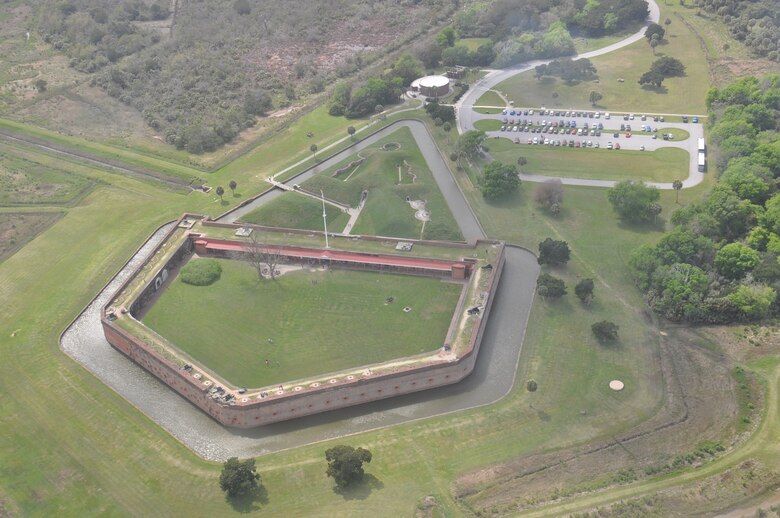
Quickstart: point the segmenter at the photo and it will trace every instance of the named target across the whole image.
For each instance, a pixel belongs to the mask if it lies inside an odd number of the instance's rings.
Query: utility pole
[[[323,191],[321,189],[321,194],[323,214],[323,219],[325,238],[325,248],[328,249],[329,247],[328,235],[327,226],[327,221],[325,204],[324,195]]]

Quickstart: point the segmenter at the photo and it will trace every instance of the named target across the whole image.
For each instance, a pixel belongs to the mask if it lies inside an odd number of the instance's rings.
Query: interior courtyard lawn
[[[622,180],[629,179],[659,182],[670,182],[688,177],[689,158],[687,152],[681,149],[668,147],[653,151],[595,149],[591,148],[583,149],[515,144],[506,139],[489,140],[490,153],[492,157],[505,163],[516,164],[519,157],[525,157],[528,163],[522,167],[522,172],[529,174],[588,179],[611,180]]]
[[[240,386],[261,387],[435,350],[442,346],[462,285],[425,277],[344,270],[318,271],[303,269],[286,273],[275,280],[257,281],[256,273],[249,264],[241,261],[219,260],[223,270],[220,279],[212,285],[203,287],[187,285],[177,278],[149,311],[144,320],[146,324],[225,379]],[[413,308],[409,313],[403,311],[406,306]],[[393,297],[393,302],[386,304],[387,297]]]
[[[358,206],[362,191],[369,191],[366,203],[352,231],[355,234],[387,236],[416,239],[461,240],[462,235],[436,182],[409,129],[401,128],[369,147],[302,183],[303,188],[316,193],[322,190],[327,197],[354,207]],[[413,200],[425,200],[431,218],[423,230],[423,223],[415,218],[415,209],[406,201],[407,197]],[[361,164],[335,177],[333,173],[361,157],[367,158]],[[399,144],[400,148],[387,150],[381,149],[384,144]],[[331,227],[336,231],[341,229],[335,224]]]

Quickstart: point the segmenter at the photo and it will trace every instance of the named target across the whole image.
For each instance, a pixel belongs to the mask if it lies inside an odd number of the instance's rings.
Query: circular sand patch
[[[624,384],[622,381],[618,380],[613,380],[609,382],[609,387],[614,391],[620,391],[624,389]]]

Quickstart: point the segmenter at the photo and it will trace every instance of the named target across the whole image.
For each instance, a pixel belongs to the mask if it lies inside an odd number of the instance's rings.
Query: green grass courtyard
[[[257,281],[256,273],[249,264],[240,261],[220,260],[223,271],[220,279],[212,285],[203,287],[187,285],[178,277],[145,316],[144,322],[184,351],[229,381],[240,386],[261,387],[435,350],[443,344],[462,286],[432,278],[342,270],[329,271],[301,269],[288,272],[273,281]],[[393,302],[385,304],[388,297],[393,297]]]

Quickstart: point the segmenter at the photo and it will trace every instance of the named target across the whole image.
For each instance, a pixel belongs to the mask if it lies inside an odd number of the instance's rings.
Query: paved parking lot
[[[698,138],[703,137],[703,127],[701,119],[698,123],[692,122],[693,117],[689,117],[689,122],[660,122],[661,116],[637,113],[631,115],[622,113],[610,113],[608,120],[605,112],[587,111],[570,111],[568,117],[565,110],[556,115],[557,109],[546,114],[537,108],[508,108],[508,114],[474,114],[475,120],[490,119],[503,123],[504,119],[521,122],[521,127],[527,121],[529,126],[539,128],[544,123],[549,128],[551,124],[558,124],[559,132],[561,127],[568,129],[584,129],[586,123],[590,134],[594,124],[602,124],[601,135],[575,135],[559,133],[547,133],[532,133],[528,131],[487,131],[488,138],[507,138],[521,145],[528,145],[528,139],[538,138],[542,143],[546,139],[553,141],[579,142],[583,153],[592,152],[597,146],[605,150],[610,142],[620,145],[621,150],[639,150],[643,147],[648,152],[665,147],[676,147],[689,152],[689,177],[683,180],[683,188],[691,187],[701,182],[704,174],[698,171]],[[663,130],[669,128],[685,130],[691,136],[683,140],[664,140],[662,136]],[[572,185],[611,186],[614,182],[606,181],[565,178],[562,182]],[[641,130],[642,124],[658,130],[656,139],[652,138],[653,132],[645,132]],[[532,181],[543,181],[546,177],[523,174],[523,178]],[[672,189],[671,183],[652,183],[650,184],[663,189]],[[621,125],[631,125],[631,136],[627,137],[627,130],[621,130]],[[592,142],[592,147],[587,146],[588,141]],[[511,115],[511,110],[515,110],[515,115]],[[613,136],[616,131],[619,137]],[[572,128],[571,122],[577,126]]]

